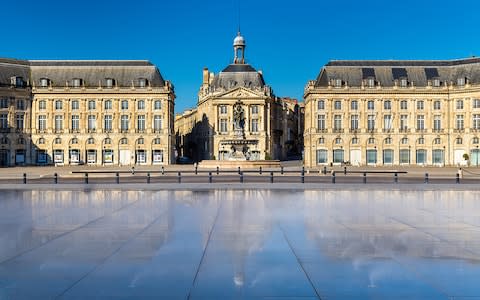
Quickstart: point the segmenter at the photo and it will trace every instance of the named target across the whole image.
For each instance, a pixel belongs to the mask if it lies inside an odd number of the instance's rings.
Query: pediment
[[[245,98],[259,98],[259,97],[263,98],[265,95],[260,91],[255,91],[242,87],[238,87],[238,88],[225,92],[216,96],[216,98],[238,98],[240,99]]]

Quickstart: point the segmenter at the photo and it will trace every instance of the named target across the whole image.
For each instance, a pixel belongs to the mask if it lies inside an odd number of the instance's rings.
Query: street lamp
[[[479,150],[479,147],[480,146],[476,145],[476,167],[478,167],[478,158],[479,152],[478,154]]]

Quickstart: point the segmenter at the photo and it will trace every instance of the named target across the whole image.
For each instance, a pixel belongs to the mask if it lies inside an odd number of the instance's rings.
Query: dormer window
[[[464,86],[465,84],[465,77],[460,77],[462,78],[458,78],[457,81],[457,85],[460,86]]]
[[[113,88],[114,84],[115,84],[115,80],[112,78],[107,78],[105,79],[106,87],[109,88]]]
[[[82,79],[78,78],[73,78],[72,81],[72,86],[75,88],[80,88],[82,84]]]
[[[24,82],[23,77],[17,76],[13,76],[15,77],[11,77],[11,85],[15,87],[24,87]]]
[[[40,81],[40,87],[45,88],[49,86],[49,79],[47,78],[41,78]]]
[[[342,87],[342,79],[335,79],[334,83],[335,87],[340,88],[338,87]]]
[[[368,78],[367,81],[367,85],[369,88],[373,88],[375,85],[375,80],[372,76],[371,78]]]
[[[441,83],[439,78],[434,78],[433,81],[433,86],[436,87],[440,87],[440,85]]]
[[[145,88],[147,86],[148,80],[145,78],[139,78],[138,81],[138,86],[141,88]]]
[[[408,78],[400,78],[400,87],[404,88],[407,87],[408,82],[407,79]]]

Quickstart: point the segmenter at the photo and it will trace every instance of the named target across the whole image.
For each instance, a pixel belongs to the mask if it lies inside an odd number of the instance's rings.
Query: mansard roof
[[[441,84],[453,82],[455,84],[459,78],[463,78],[474,84],[480,84],[480,58],[471,58],[452,60],[354,60],[346,61],[336,60],[328,62],[322,69],[316,80],[315,86],[320,87],[326,87],[334,80],[340,80],[349,86],[361,86],[365,79],[372,78],[379,84],[384,87],[390,87],[395,85],[395,81],[405,79],[416,86],[427,86],[431,80],[436,79],[440,80]]]
[[[247,64],[231,64],[213,78],[212,86],[216,88],[221,88],[227,90],[239,87],[254,88],[262,88],[265,86],[265,82],[261,73],[254,69],[251,65]]]
[[[28,61],[23,60],[9,59],[0,58],[0,86],[11,86],[11,77],[22,77],[26,84],[30,76],[30,71],[28,65]]]

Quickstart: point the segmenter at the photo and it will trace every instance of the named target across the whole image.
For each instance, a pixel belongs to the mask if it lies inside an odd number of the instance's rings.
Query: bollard
[[[336,182],[336,176],[335,172],[332,172],[332,184],[335,184]]]
[[[243,174],[244,173],[239,171],[240,177],[240,183],[243,183],[244,181]]]
[[[162,175],[166,174],[165,173],[164,166],[162,166]]]
[[[195,175],[199,174],[198,173],[198,166],[195,166]]]
[[[348,174],[347,173],[347,168],[345,165],[344,170],[344,175]]]
[[[456,184],[459,184],[460,182],[460,177],[458,172],[456,175]]]
[[[323,168],[323,174],[326,175],[327,173],[327,169],[325,165]]]
[[[301,178],[301,183],[305,183],[305,176],[304,167],[302,167]]]
[[[281,168],[281,175],[285,174],[284,173],[284,167],[283,166],[279,167]]]
[[[270,183],[273,183],[274,181],[274,177],[273,179],[274,173],[272,172],[270,172]]]
[[[429,176],[428,173],[425,173],[425,177],[424,182],[426,184],[428,184],[429,180]]]
[[[208,176],[209,174],[209,183],[212,183],[212,172],[209,172]]]
[[[238,174],[241,174],[241,167],[239,165],[238,170]]]
[[[150,172],[148,172],[147,175],[147,184],[150,184],[150,178],[151,180]]]
[[[56,173],[54,173],[54,184],[57,184],[58,182],[58,174]]]
[[[367,182],[366,172],[364,172],[363,175],[363,183],[366,184]]]
[[[116,172],[116,184],[119,184],[120,183],[119,176],[119,172]]]
[[[398,183],[398,173],[395,172],[394,175],[394,183]]]
[[[27,182],[27,174],[25,173],[23,173],[23,184],[26,184]]]
[[[181,183],[181,172],[178,172],[178,183]]]
[[[89,183],[88,178],[88,173],[85,173],[85,184],[88,184]]]
[[[262,168],[260,165],[259,170],[259,174],[262,175]]]
[[[218,167],[217,165],[216,170],[217,175],[219,175],[219,165]]]

